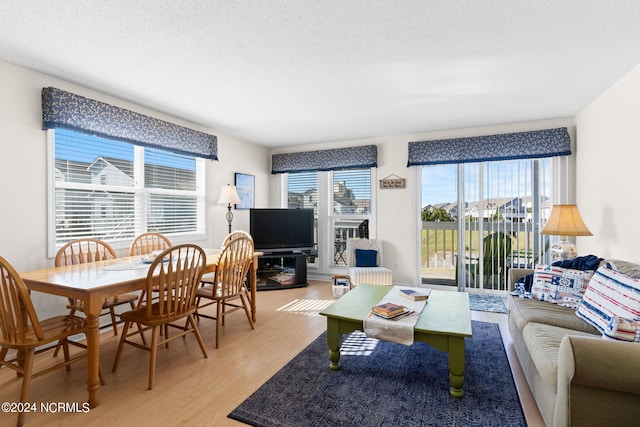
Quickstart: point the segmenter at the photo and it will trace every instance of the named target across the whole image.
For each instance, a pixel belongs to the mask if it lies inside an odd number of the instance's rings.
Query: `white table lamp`
[[[573,204],[565,204],[561,205],[554,205],[549,219],[540,234],[558,235],[563,239],[551,246],[551,262],[573,259],[577,256],[577,250],[574,244],[566,240],[567,236],[592,236],[592,234],[585,225],[580,215],[577,205]]]
[[[230,234],[232,229],[233,214],[231,210],[231,204],[239,204],[241,201],[239,197],[235,186],[227,185],[222,185],[220,196],[217,204],[226,204],[228,209],[226,216],[228,222],[229,232]]]

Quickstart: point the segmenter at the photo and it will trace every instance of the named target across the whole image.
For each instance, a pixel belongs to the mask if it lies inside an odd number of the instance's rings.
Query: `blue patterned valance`
[[[218,161],[217,152],[217,137],[128,110],[74,94],[52,87],[42,88],[43,130],[52,129],[67,129],[91,135],[108,138],[124,142],[164,149],[175,153],[192,155]]]
[[[449,164],[506,160],[563,156],[571,154],[570,139],[567,128],[550,129],[483,136],[414,142],[409,142],[408,153],[408,166],[422,165]]]
[[[272,174],[295,172],[316,171],[323,171],[377,167],[377,146],[373,145],[344,148],[281,154],[274,154],[272,157]]]

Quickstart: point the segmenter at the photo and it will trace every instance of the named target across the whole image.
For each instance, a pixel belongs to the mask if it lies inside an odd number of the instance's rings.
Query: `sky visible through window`
[[[97,156],[116,158],[120,160],[133,161],[134,150],[132,150],[132,144],[80,133],[70,130],[56,129],[56,138],[72,139],[79,146],[74,150],[56,150],[56,159],[74,161],[87,163],[91,163],[95,160]],[[195,161],[193,156],[186,156],[172,153],[165,150],[145,147],[145,163],[149,164],[187,170],[195,171]]]
[[[484,173],[485,197],[501,198],[508,197],[520,197],[523,189],[531,189],[531,162],[534,160],[525,159],[521,160],[499,161],[484,163]],[[422,166],[422,186],[421,190],[422,206],[457,202],[457,165],[453,164]],[[465,164],[465,188],[469,189],[478,188],[478,163]],[[550,183],[548,174],[541,174],[542,180],[543,194],[549,194]],[[539,159],[542,168],[549,168],[549,159]],[[468,201],[475,201],[472,196],[467,196]]]

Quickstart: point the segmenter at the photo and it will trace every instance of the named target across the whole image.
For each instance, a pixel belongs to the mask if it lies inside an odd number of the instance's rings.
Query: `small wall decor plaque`
[[[406,179],[393,174],[379,180],[380,185],[380,189],[387,189],[406,188]]]

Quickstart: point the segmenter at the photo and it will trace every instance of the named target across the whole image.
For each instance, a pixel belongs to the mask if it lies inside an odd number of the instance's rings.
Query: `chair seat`
[[[37,345],[39,346],[58,341],[63,338],[78,333],[84,333],[86,328],[86,319],[75,316],[66,315],[64,316],[58,316],[40,321],[40,325],[43,331],[44,339],[38,339],[30,325],[28,330],[26,331],[24,339],[13,342],[3,342],[2,345],[9,348],[22,348]]]
[[[125,294],[109,297],[104,300],[102,308],[104,309],[127,303],[134,302],[138,300],[139,296],[135,294]],[[84,302],[81,300],[76,300],[75,304],[67,304],[67,309],[73,309],[79,311],[84,311]]]
[[[218,285],[217,288],[216,295],[213,294],[214,285],[213,282],[199,288],[196,293],[196,297],[199,297],[211,299],[217,299],[221,294],[221,285]],[[242,294],[246,294],[248,297],[248,293],[246,292],[246,288],[241,288],[240,292],[236,294],[226,295],[225,298],[229,299]]]
[[[141,306],[136,308],[136,309],[124,312],[119,315],[121,319],[126,322],[132,322],[149,326],[159,325],[183,318],[187,315],[195,313],[195,307],[192,309],[180,314],[168,313],[164,313],[161,317],[159,307],[159,303],[153,303],[151,307],[152,315],[151,319],[147,317],[147,306]]]
[[[392,285],[392,272],[390,269],[383,267],[351,267],[348,272],[352,286],[356,286],[362,283],[381,285]]]

